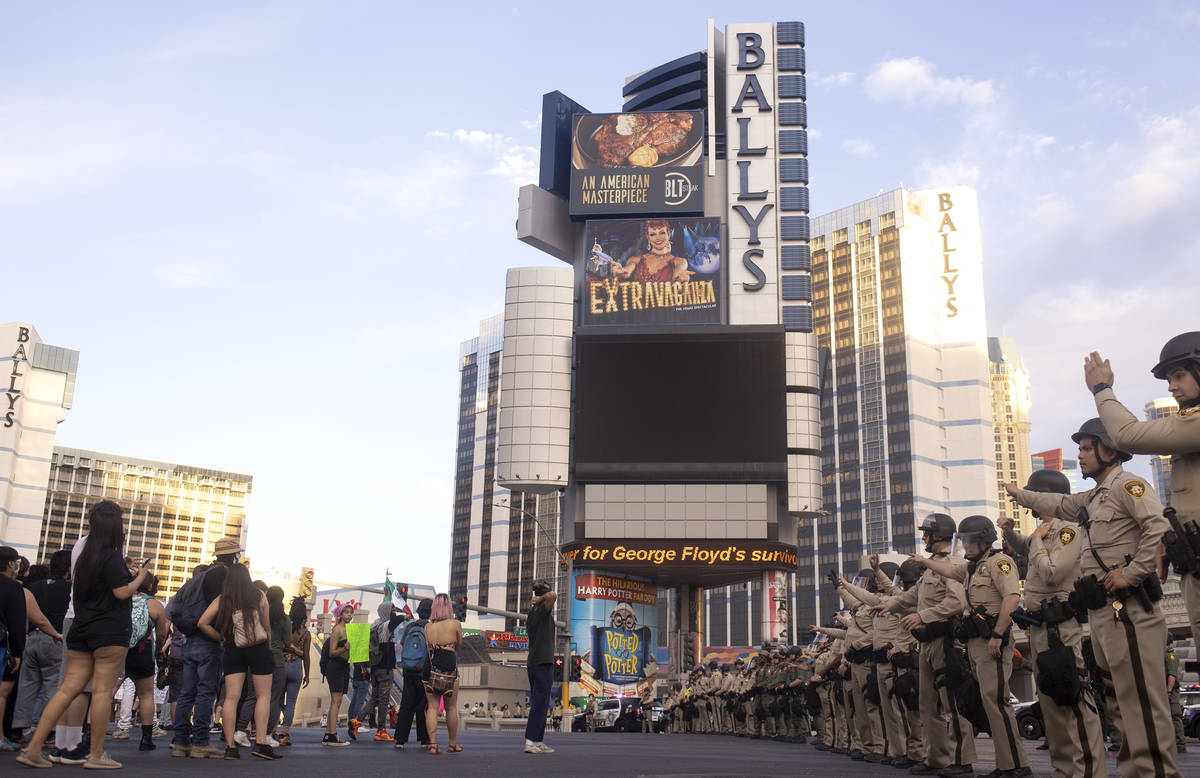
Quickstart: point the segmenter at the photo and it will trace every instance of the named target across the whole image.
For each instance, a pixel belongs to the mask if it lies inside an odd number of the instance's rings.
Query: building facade
[[[990,337],[988,341],[989,353],[994,447],[997,476],[998,518],[1013,518],[1022,533],[1029,534],[1036,526],[1031,514],[1022,511],[1007,497],[999,483],[1012,482],[1024,486],[1032,472],[1032,462],[1030,450],[1030,417],[1031,397],[1029,376],[1014,340],[1007,337]]]
[[[1171,497],[1171,456],[1157,456],[1153,455],[1149,457],[1156,492],[1164,504],[1169,504]],[[1151,420],[1177,415],[1179,408],[1173,397],[1165,397],[1148,401],[1145,406],[1146,419]]]
[[[21,555],[32,559],[37,553],[57,425],[63,421],[72,405],[78,361],[77,351],[44,343],[31,323],[15,322],[0,325],[0,346],[8,357],[5,379],[3,411],[0,415],[0,544],[15,547]]]
[[[126,551],[131,557],[154,557],[153,570],[159,578],[159,597],[166,600],[186,582],[197,564],[212,562],[215,542],[225,536],[238,537],[244,545],[248,533],[247,514],[253,479],[250,475],[71,448],[55,447],[51,456],[48,486],[42,509],[43,518],[38,545],[38,559],[43,559],[59,549],[70,548],[87,530],[85,515],[92,505],[103,500],[113,500],[121,506],[126,519]]]
[[[821,394],[823,513],[800,537],[798,591],[807,594],[799,604],[798,624],[815,623],[839,607],[835,593],[819,584],[825,570],[858,571],[867,553],[919,551],[922,546],[915,527],[920,517],[931,512],[946,512],[958,519],[973,514],[996,515],[998,503],[979,223],[976,194],[965,186],[925,191],[895,190],[813,219],[812,288],[814,332],[826,354]]]
[[[1086,491],[1090,486],[1085,481],[1079,468],[1077,459],[1064,456],[1064,449],[1058,448],[1032,454],[1031,459],[1031,467],[1033,471],[1044,469],[1057,470],[1067,476],[1070,483],[1072,493]]]

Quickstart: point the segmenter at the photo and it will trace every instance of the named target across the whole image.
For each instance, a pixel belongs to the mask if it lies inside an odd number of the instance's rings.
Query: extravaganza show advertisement
[[[576,650],[582,657],[580,685],[586,692],[604,696],[637,694],[648,683],[652,683],[658,672],[655,650],[654,634],[657,627],[657,591],[655,583],[648,579],[616,575],[595,571],[578,571],[575,576],[571,615],[571,629]]]
[[[603,114],[583,114],[575,117],[571,153],[570,212],[572,216],[593,215],[623,215],[665,213],[703,213],[703,179],[702,166],[704,130],[703,111]]]
[[[720,218],[673,218],[669,219],[593,220],[587,222],[583,319],[584,325],[667,324],[720,324],[723,269]]]

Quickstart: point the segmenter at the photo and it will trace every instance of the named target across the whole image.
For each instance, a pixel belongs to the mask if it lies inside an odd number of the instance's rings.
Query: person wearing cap
[[[1042,521],[1033,533],[1027,536],[1016,531],[1014,518],[1006,517],[999,519],[1005,545],[1028,559],[1024,590],[1025,608],[1034,622],[1025,629],[1035,658],[1051,650],[1051,634],[1055,635],[1055,642],[1073,652],[1077,677],[1086,678],[1087,670],[1082,650],[1083,630],[1070,607],[1058,607],[1067,603],[1079,574],[1080,556],[1083,545],[1077,524],[1034,512],[1033,517]],[[1081,683],[1074,704],[1061,705],[1039,685],[1038,692],[1051,762],[1056,774],[1068,778],[1096,774],[1105,761],[1104,738],[1091,687]],[[1025,488],[1030,491],[1065,495],[1071,492],[1069,479],[1057,470],[1039,470],[1030,476]]]
[[[1187,527],[1193,522],[1200,530],[1200,330],[1172,337],[1161,349],[1159,362],[1150,370],[1154,377],[1168,382],[1168,388],[1179,407],[1177,414],[1157,419],[1141,421],[1116,399],[1113,388],[1114,376],[1109,362],[1093,351],[1084,361],[1085,382],[1093,394],[1098,414],[1112,440],[1119,448],[1133,454],[1170,455],[1170,493],[1167,501],[1176,511],[1181,525]],[[1200,646],[1200,558],[1189,571],[1180,571],[1180,584],[1194,642]]]
[[[1004,489],[1016,503],[1044,515],[1078,522],[1081,542],[1080,571],[1083,577],[1074,586],[1080,602],[1088,611],[1095,659],[1105,688],[1106,706],[1116,728],[1124,734],[1124,745],[1118,755],[1118,770],[1122,776],[1180,776],[1165,684],[1165,664],[1162,648],[1167,642],[1166,620],[1156,600],[1162,596],[1156,573],[1158,545],[1168,526],[1157,495],[1145,480],[1123,470],[1122,463],[1132,456],[1115,445],[1099,417],[1085,421],[1072,437],[1079,447],[1078,461],[1083,475],[1097,484],[1088,491],[1069,495],[1031,491],[1006,482]]]
[[[973,729],[958,710],[949,675],[951,652],[956,650],[953,643],[952,619],[962,614],[965,597],[963,584],[925,569],[915,586],[885,599],[876,609],[885,609],[903,615],[901,625],[912,633],[921,645],[919,653],[919,703],[926,742],[926,760],[910,769],[910,773],[949,776],[969,776],[974,774],[971,766],[975,759]],[[929,560],[949,560],[957,525],[951,516],[934,512],[923,519],[917,529],[922,533]],[[916,564],[914,555],[906,563]]]

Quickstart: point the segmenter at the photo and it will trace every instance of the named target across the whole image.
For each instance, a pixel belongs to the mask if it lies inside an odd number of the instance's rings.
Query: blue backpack
[[[423,670],[428,658],[428,651],[425,633],[425,620],[420,620],[410,624],[405,628],[402,641],[403,645],[400,651],[400,662],[402,670],[408,672],[418,672]]]

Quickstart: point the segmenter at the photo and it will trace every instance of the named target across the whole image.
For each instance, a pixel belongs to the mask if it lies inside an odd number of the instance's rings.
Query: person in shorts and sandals
[[[226,744],[225,759],[241,758],[234,738],[236,727],[235,701],[239,699],[248,672],[251,676],[255,691],[254,720],[261,742],[254,744],[252,756],[270,760],[281,758],[266,742],[267,722],[270,704],[270,693],[274,664],[271,652],[267,597],[251,582],[248,570],[243,565],[234,565],[226,574],[221,593],[209,605],[199,620],[200,631],[210,639],[219,642],[224,647],[223,662],[225,677],[225,700],[229,703],[222,719]]]
[[[327,715],[326,733],[323,738],[322,745],[335,747],[348,746],[349,742],[339,740],[336,731],[338,715],[342,700],[349,686],[350,670],[348,659],[350,648],[345,626],[352,620],[355,608],[347,603],[335,612],[335,622],[331,634],[323,648],[323,653],[327,658],[322,664],[322,671],[327,681],[330,691],[330,705]]]
[[[458,717],[457,704],[458,680],[457,655],[462,639],[462,626],[453,616],[453,609],[449,596],[443,593],[436,595],[433,601],[430,622],[425,628],[426,641],[429,649],[429,658],[422,679],[427,699],[426,723],[430,738],[429,754],[441,754],[436,741],[437,720],[439,704],[444,701],[449,745],[446,751],[453,753],[462,752],[462,747],[456,743]]]

